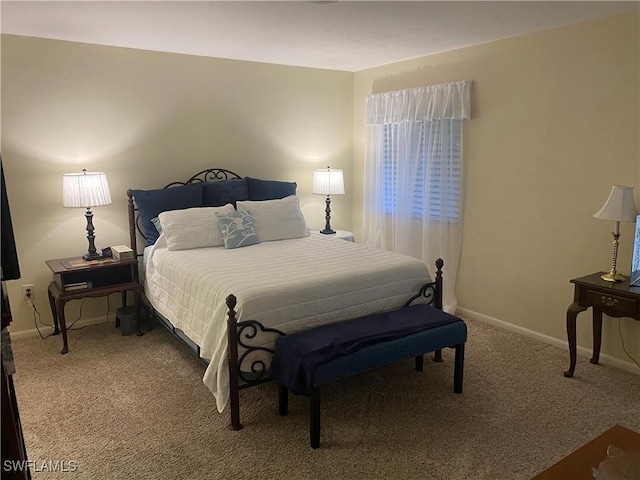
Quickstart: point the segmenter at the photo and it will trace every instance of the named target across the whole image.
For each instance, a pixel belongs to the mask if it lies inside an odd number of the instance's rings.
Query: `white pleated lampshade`
[[[112,204],[106,173],[102,172],[88,172],[84,169],[82,172],[65,174],[63,176],[63,207],[74,208],[87,208]]]
[[[638,213],[633,196],[633,187],[617,185],[614,185],[607,200],[600,210],[593,216],[596,218],[624,222],[634,222]]]
[[[332,169],[329,167],[326,169],[318,169],[314,170],[314,175],[312,192],[313,194],[336,195],[340,195],[345,194],[343,171],[341,170]]]

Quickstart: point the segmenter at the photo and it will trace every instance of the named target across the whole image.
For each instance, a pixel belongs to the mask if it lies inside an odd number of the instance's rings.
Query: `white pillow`
[[[258,201],[236,201],[237,211],[246,210],[250,213],[256,231],[261,241],[269,241],[305,237],[310,235],[304,217],[300,208],[297,196],[293,195],[281,199]]]
[[[206,207],[167,211],[160,213],[158,217],[166,240],[168,250],[185,250],[189,249],[219,246],[225,245],[215,212],[228,213],[234,212],[233,204],[227,204],[221,207]]]

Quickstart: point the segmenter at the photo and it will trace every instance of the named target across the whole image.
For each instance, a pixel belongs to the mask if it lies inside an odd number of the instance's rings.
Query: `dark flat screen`
[[[630,284],[633,286],[640,286],[640,215],[638,215],[636,219],[636,224],[634,240],[633,259],[632,257],[631,275]]]

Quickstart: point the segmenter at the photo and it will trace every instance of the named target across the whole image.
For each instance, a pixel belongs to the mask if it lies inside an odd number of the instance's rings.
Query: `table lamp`
[[[318,169],[314,170],[314,175],[312,193],[326,195],[326,205],[325,214],[326,224],[324,229],[319,232],[325,234],[333,234],[337,233],[331,228],[330,222],[331,212],[330,207],[331,195],[340,195],[345,194],[344,186],[343,171],[334,169],[328,167],[325,169]]]
[[[613,255],[611,271],[601,277],[604,281],[615,282],[623,281],[624,277],[616,272],[619,233],[620,222],[631,222],[635,221],[638,214],[633,196],[633,188],[628,186],[614,185],[607,200],[600,210],[593,216],[596,218],[615,221],[615,229],[613,233]]]
[[[97,253],[94,241],[95,239],[94,232],[92,207],[108,205],[112,203],[109,189],[106,174],[102,172],[88,172],[84,168],[82,172],[65,174],[63,176],[63,207],[72,208],[86,208],[85,216],[87,221],[87,225],[86,229],[89,246],[88,252],[82,257],[86,260],[101,258],[101,254]]]

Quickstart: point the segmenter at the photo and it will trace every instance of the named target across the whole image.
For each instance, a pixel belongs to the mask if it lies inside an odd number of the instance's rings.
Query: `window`
[[[440,119],[413,123],[412,127],[414,131],[408,136],[403,130],[409,127],[405,124],[384,124],[383,192],[385,214],[398,214],[398,196],[406,187],[412,191],[412,216],[418,219],[441,220],[441,215],[445,213],[447,222],[458,223],[461,203],[462,143],[462,120]],[[403,177],[411,179],[409,185],[404,185]],[[407,137],[411,139],[411,144],[406,146]]]
[[[436,258],[444,258],[449,267],[444,289],[444,311],[455,311],[456,300],[453,289],[461,250],[463,214],[462,206],[463,196],[463,121],[470,118],[471,81],[454,82],[367,95],[365,122],[365,152],[363,196],[363,241],[369,245],[393,250],[420,259],[427,265],[432,265]]]

